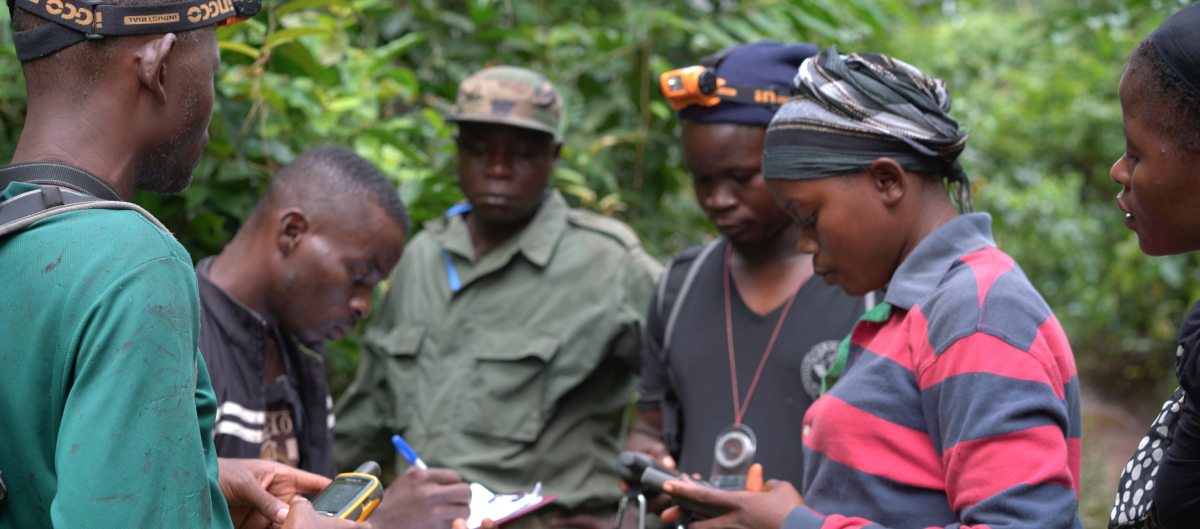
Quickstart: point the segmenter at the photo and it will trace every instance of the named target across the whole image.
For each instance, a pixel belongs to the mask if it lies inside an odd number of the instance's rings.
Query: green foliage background
[[[1119,188],[1108,179],[1108,168],[1124,151],[1116,89],[1127,52],[1185,0],[661,0],[656,2],[548,0],[271,0],[253,21],[219,30],[223,58],[208,149],[187,192],[163,197],[138,192],[136,199],[169,226],[197,260],[220,250],[247,216],[271,174],[304,150],[321,145],[350,145],[395,180],[416,222],[434,217],[461,198],[454,181],[452,130],[441,118],[460,80],[485,65],[516,64],[543,71],[566,97],[565,149],[553,182],[573,203],[624,219],[639,231],[649,252],[662,258],[715,235],[694,201],[677,143],[678,123],[657,92],[657,73],[698,62],[699,57],[730,44],[765,39],[806,42],[893,54],[947,81],[955,98],[954,113],[973,134],[962,162],[974,180],[977,209],[993,213],[999,245],[1013,255],[1050,303],[1069,334],[1084,380],[1118,396],[1157,395],[1169,390],[1176,329],[1188,307],[1200,297],[1200,269],[1195,255],[1151,259],[1141,254],[1112,199]],[[23,123],[25,92],[6,22],[0,30],[0,161],[10,157]],[[357,357],[356,334],[329,347],[330,384],[339,392],[352,376]],[[1085,501],[1089,527],[1101,523],[1108,497]]]

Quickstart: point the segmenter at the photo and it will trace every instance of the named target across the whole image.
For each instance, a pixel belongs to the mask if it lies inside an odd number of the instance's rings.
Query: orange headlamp
[[[789,100],[790,94],[778,92],[772,87],[749,87],[729,85],[726,81],[717,76],[715,67],[699,65],[666,72],[660,76],[660,88],[673,110],[678,111],[692,105],[711,107],[725,101],[776,108]]]

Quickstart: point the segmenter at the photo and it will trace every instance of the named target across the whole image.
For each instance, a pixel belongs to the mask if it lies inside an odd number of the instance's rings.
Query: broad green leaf
[[[425,32],[416,32],[407,34],[400,38],[390,42],[377,50],[378,58],[387,61],[393,60],[400,55],[417,45],[427,40],[428,36]]]
[[[745,20],[740,18],[730,17],[721,21],[721,26],[739,39],[744,42],[753,42],[767,39],[766,37]]]
[[[583,205],[587,206],[595,204],[597,199],[597,194],[592,190],[585,186],[572,184],[560,184],[556,187],[564,193],[578,198]]]
[[[282,16],[294,12],[317,7],[324,7],[335,6],[345,8],[350,10],[359,11],[354,5],[344,0],[292,0],[285,3],[276,10],[276,16]]]
[[[268,36],[263,47],[268,49],[283,43],[292,41],[304,36],[313,35],[322,35],[330,33],[330,29],[317,27],[301,27],[297,28],[284,29],[276,32]]]
[[[336,86],[339,81],[338,73],[336,69],[324,67],[314,58],[308,48],[299,42],[293,41],[281,44],[275,47],[272,54],[271,62],[280,72],[287,73],[295,77],[305,76],[324,86]]]
[[[554,179],[581,186],[586,185],[586,178],[578,172],[568,168],[559,166],[555,168],[554,175]]]
[[[812,31],[828,39],[835,41],[840,40],[841,34],[836,28],[798,8],[794,8],[784,11],[793,21],[797,28]]]
[[[742,43],[735,38],[729,35],[726,31],[711,23],[705,23],[696,28],[697,33],[704,36],[713,42],[717,48],[722,48]]]
[[[246,44],[230,41],[218,41],[218,49],[239,53],[250,57],[257,60],[261,55],[259,50]]]

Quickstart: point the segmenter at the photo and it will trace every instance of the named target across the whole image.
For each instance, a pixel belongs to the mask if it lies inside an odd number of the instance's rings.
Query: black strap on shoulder
[[[18,8],[55,23],[24,31],[13,33],[18,59],[23,62],[39,58],[79,43],[86,39],[93,40],[111,36],[181,32],[215,24],[224,25],[253,17],[261,8],[261,0],[187,0],[174,3],[147,5],[107,5],[101,0],[6,0],[10,13]]]
[[[666,355],[672,341],[672,338],[679,313],[684,304],[696,276],[705,261],[723,239],[718,238],[704,246],[697,257],[690,264],[681,287],[674,300],[669,301],[670,308],[663,339],[662,352],[665,361]]]
[[[101,200],[68,191],[64,193],[61,189],[54,187],[42,187],[38,190],[23,194],[8,200],[0,204],[0,227],[12,222],[36,214],[40,212],[61,206],[90,202],[99,202]]]
[[[7,496],[7,489],[3,480],[2,472],[0,475],[0,502],[6,501]]]
[[[660,354],[660,358],[668,377],[669,387],[659,404],[662,414],[661,439],[670,453],[677,459],[681,453],[683,432],[685,427],[677,390],[678,385],[669,364],[669,351],[679,315],[698,273],[708,258],[720,244],[724,240],[719,238],[699,248],[692,260],[686,261],[684,253],[677,256],[664,271],[659,287],[657,310],[660,318],[667,317]],[[682,273],[682,283],[676,292],[666,284],[675,276]]]
[[[291,405],[295,432],[303,431],[304,406],[294,380],[288,374],[280,374],[276,380],[265,388],[265,403],[269,405],[281,402]]]
[[[119,194],[99,178],[87,171],[64,163],[44,161],[14,164],[0,167],[0,192],[11,183],[15,182],[66,187],[92,196],[99,199],[111,201],[125,201]]]

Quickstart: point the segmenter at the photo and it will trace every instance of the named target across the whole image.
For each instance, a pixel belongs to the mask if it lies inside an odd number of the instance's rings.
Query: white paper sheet
[[[532,492],[523,494],[515,494],[497,495],[478,483],[472,483],[470,487],[472,494],[470,502],[470,516],[467,521],[469,529],[478,529],[484,519],[499,520],[541,502],[543,498],[540,494],[542,485],[539,481]]]

